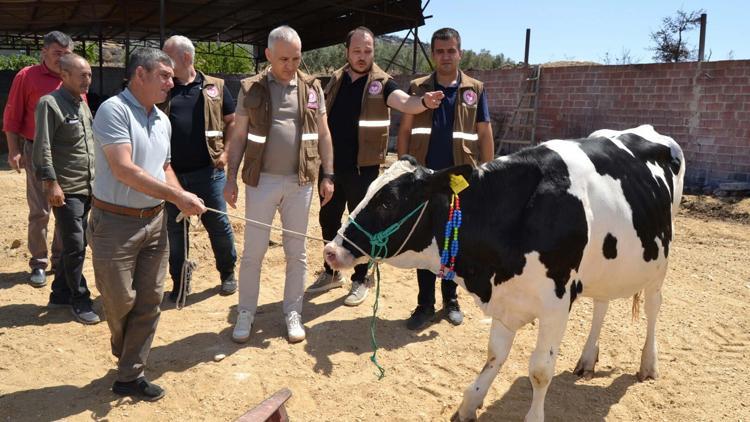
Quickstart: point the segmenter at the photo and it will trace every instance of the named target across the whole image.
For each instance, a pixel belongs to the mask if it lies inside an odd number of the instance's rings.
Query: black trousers
[[[368,186],[379,176],[379,166],[368,166],[346,172],[337,169],[333,197],[325,206],[321,207],[319,215],[319,222],[321,226],[323,239],[333,240],[341,226],[341,221],[345,208],[351,213],[365,196]],[[354,273],[351,277],[352,281],[363,282],[367,272],[367,264],[361,264],[354,267]],[[327,273],[331,274],[334,272],[324,260],[324,268]]]
[[[434,307],[436,299],[435,292],[435,287],[436,275],[429,271],[422,269],[417,269],[417,276],[419,288],[418,299],[418,305],[429,307]],[[443,279],[441,282],[441,290],[443,302],[444,303],[457,300],[457,284],[450,280]]]
[[[91,205],[91,197],[86,195],[66,195],[64,205],[60,207],[52,207],[56,222],[56,230],[62,244],[62,252],[56,266],[55,277],[52,284],[51,299],[58,303],[62,303],[68,300],[74,304],[90,300],[90,294],[85,277],[82,272],[87,242],[85,237],[88,215]]]

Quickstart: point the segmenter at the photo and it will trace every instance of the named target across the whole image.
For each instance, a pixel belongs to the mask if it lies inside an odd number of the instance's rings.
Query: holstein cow
[[[544,397],[554,373],[554,367],[572,303],[579,295],[594,298],[593,325],[575,372],[590,378],[598,358],[598,340],[609,300],[634,296],[634,307],[643,291],[648,322],[638,379],[658,378],[655,326],[662,299],[661,288],[666,273],[673,219],[681,199],[685,166],[682,150],[672,138],[658,134],[650,125],[623,131],[599,130],[586,139],[554,140],[500,158],[476,168],[467,165],[434,172],[419,166],[410,156],[396,162],[370,186],[365,198],[350,215],[357,224],[344,225],[336,238],[324,247],[325,258],[334,269],[348,268],[368,260],[371,243],[363,229],[373,234],[390,227],[390,237],[380,237],[380,251],[387,251],[384,261],[401,268],[425,268],[437,274],[440,268],[440,250],[452,192],[449,186],[450,175],[463,175],[470,185],[459,196],[464,221],[459,232],[459,249],[455,266],[457,282],[474,296],[479,307],[492,318],[487,364],[466,391],[454,420],[474,420],[489,387],[509,353],[516,330],[538,318],[539,324],[538,340],[529,362],[529,375],[534,394],[526,420],[544,420]],[[414,211],[426,202],[423,215]],[[398,229],[391,224],[404,219]]]

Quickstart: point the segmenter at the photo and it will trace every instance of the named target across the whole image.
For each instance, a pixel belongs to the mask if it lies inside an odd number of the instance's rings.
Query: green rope
[[[376,288],[375,301],[373,305],[373,314],[370,325],[372,353],[370,359],[379,371],[378,380],[381,380],[385,374],[385,369],[377,362],[377,354],[378,346],[375,336],[376,316],[379,304],[380,282],[380,273],[377,261],[382,258],[386,258],[388,254],[387,244],[391,235],[400,229],[405,222],[428,204],[424,202],[400,220],[384,230],[373,235],[366,230],[351,217],[349,219],[352,224],[364,234],[368,237],[371,247],[370,259],[368,265],[368,270],[375,266],[373,272],[376,276]]]
[[[385,375],[385,369],[378,363],[376,354],[378,349],[377,342],[375,336],[376,316],[379,305],[380,277],[379,265],[375,263],[376,285],[376,290],[375,301],[373,305],[373,314],[370,325],[371,339],[371,345],[373,349],[373,353],[370,357],[371,362],[376,366],[379,372],[376,375],[380,381]]]

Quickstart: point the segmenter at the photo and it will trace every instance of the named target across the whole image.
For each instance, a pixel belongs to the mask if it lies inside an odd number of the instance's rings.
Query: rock
[[[23,242],[19,239],[14,239],[11,244],[10,247],[12,249],[16,249],[20,247],[22,243]]]
[[[225,354],[221,353],[214,355],[213,359],[215,362],[219,362],[223,360],[226,356]]]

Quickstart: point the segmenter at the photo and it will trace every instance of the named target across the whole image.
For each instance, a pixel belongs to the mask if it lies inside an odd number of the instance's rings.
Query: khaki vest
[[[241,89],[244,96],[243,104],[237,105],[245,108],[249,117],[249,122],[242,175],[242,179],[245,184],[252,186],[257,186],[259,181],[265,144],[271,126],[271,103],[268,84],[268,68],[259,74],[241,81]],[[302,126],[299,155],[299,166],[298,175],[300,184],[312,183],[317,179],[320,162],[318,150],[318,130],[316,116],[322,90],[317,79],[298,70],[297,72],[299,109]]]
[[[480,163],[478,137],[476,126],[477,106],[483,90],[483,83],[468,76],[459,70],[461,81],[457,93],[453,126],[453,149],[454,165],[471,164],[475,166]],[[408,149],[408,154],[413,156],[424,166],[430,141],[433,119],[433,111],[429,109],[415,116]],[[435,73],[412,80],[410,86],[410,94],[422,96],[427,92],[435,91]]]
[[[213,165],[216,166],[217,161],[224,150],[224,127],[223,102],[224,80],[203,74],[202,72],[198,71],[202,77],[201,91],[204,103],[204,108],[205,136],[207,148]],[[169,116],[171,101],[169,96],[166,102],[156,105]]]
[[[361,110],[358,125],[358,150],[357,163],[359,167],[379,165],[385,162],[386,151],[388,143],[388,135],[390,123],[390,110],[386,104],[384,96],[384,85],[391,77],[381,69],[374,62],[368,75],[365,90],[362,97]],[[325,88],[326,108],[330,113],[339,90],[345,73],[350,68],[348,64],[334,72],[329,82]]]

